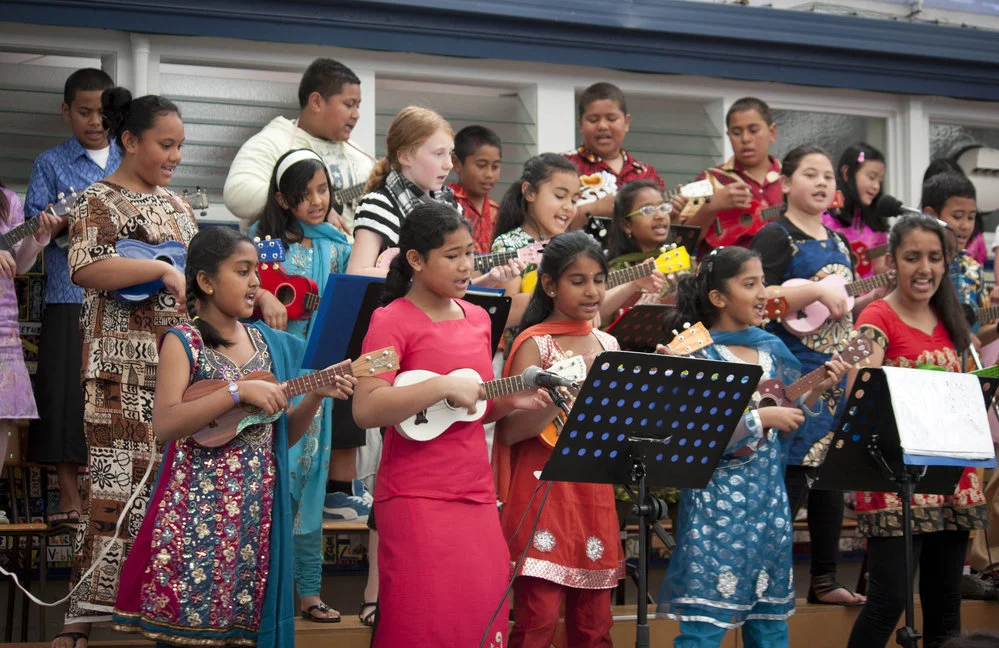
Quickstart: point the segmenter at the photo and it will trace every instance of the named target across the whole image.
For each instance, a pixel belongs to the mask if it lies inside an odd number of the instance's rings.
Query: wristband
[[[228,390],[234,402],[237,406],[240,402],[239,389],[237,382],[229,382],[228,386]]]

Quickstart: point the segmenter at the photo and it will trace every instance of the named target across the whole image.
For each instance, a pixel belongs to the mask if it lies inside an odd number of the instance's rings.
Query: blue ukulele
[[[183,274],[185,268],[187,249],[183,244],[177,241],[166,241],[155,246],[140,241],[129,239],[121,239],[116,244],[116,250],[121,257],[135,259],[164,261],[174,266]],[[165,288],[162,279],[152,281],[119,289],[113,293],[119,301],[131,304],[140,303],[149,299]]]

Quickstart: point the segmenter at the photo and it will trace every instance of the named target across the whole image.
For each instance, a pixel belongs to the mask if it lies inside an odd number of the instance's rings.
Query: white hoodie
[[[366,181],[374,164],[372,160],[356,149],[342,142],[334,142],[314,137],[298,126],[296,122],[279,115],[242,145],[231,165],[224,186],[223,197],[226,208],[242,221],[241,228],[245,230],[260,217],[267,201],[270,179],[277,160],[289,150],[302,148],[311,149],[323,158],[328,167],[334,190],[341,190]],[[351,228],[353,223],[352,209],[344,209],[347,213],[341,214]]]

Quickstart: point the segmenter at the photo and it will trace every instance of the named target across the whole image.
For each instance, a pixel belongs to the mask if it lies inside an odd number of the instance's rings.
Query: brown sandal
[[[301,611],[302,617],[307,620],[319,623],[338,623],[342,620],[338,612],[336,617],[329,617],[317,616],[313,614],[313,610],[317,610],[322,613],[335,612],[332,608],[330,608],[324,603],[320,603],[311,606],[305,610]]]

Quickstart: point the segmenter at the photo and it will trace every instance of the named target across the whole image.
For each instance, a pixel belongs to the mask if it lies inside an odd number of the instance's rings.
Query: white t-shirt
[[[108,161],[110,150],[110,146],[98,150],[86,149],[85,150],[87,154],[100,168],[105,169]]]

